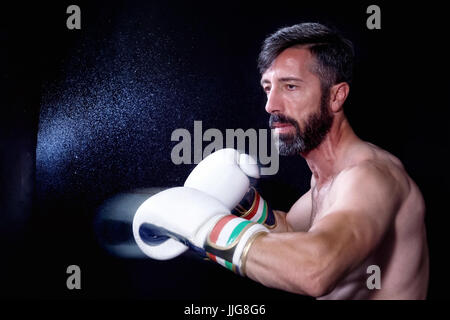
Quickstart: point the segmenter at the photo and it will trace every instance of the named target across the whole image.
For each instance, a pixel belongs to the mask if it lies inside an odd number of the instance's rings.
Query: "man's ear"
[[[349,87],[348,83],[344,82],[341,82],[331,87],[330,94],[330,107],[333,113],[334,112],[338,112],[342,110],[342,107],[349,93],[350,88]]]

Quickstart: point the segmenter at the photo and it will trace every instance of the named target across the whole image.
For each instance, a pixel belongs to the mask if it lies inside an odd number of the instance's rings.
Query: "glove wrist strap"
[[[212,260],[220,264],[230,270],[243,276],[244,276],[246,271],[242,270],[243,262],[243,257],[245,258],[249,248],[249,243],[253,241],[253,236],[256,234],[269,231],[265,227],[248,220],[230,214],[225,216],[218,220],[206,237],[204,247],[208,257]]]

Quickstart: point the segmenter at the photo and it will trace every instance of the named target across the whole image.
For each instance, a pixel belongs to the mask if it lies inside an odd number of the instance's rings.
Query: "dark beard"
[[[321,96],[321,103],[319,111],[309,116],[305,123],[305,128],[301,130],[296,120],[281,114],[271,114],[269,121],[271,129],[274,122],[284,123],[288,123],[294,126],[295,130],[295,134],[279,134],[279,154],[287,156],[290,155],[297,155],[300,153],[306,153],[318,147],[321,143],[329,131],[333,122],[333,117],[329,109],[328,99],[329,95],[326,94]]]

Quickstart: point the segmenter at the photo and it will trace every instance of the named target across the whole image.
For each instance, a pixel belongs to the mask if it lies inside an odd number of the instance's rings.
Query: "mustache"
[[[297,128],[298,128],[298,124],[297,121],[292,118],[289,117],[282,114],[271,114],[269,120],[269,127],[272,128],[273,128],[274,123],[285,123],[290,124]]]

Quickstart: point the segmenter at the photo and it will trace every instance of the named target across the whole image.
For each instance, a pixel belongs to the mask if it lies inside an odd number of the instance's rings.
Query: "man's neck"
[[[340,170],[341,165],[343,161],[343,156],[349,145],[359,139],[355,134],[344,115],[343,117],[336,118],[330,130],[320,145],[316,148],[306,153],[301,154],[305,159],[311,170],[317,186],[319,187],[332,179]]]

